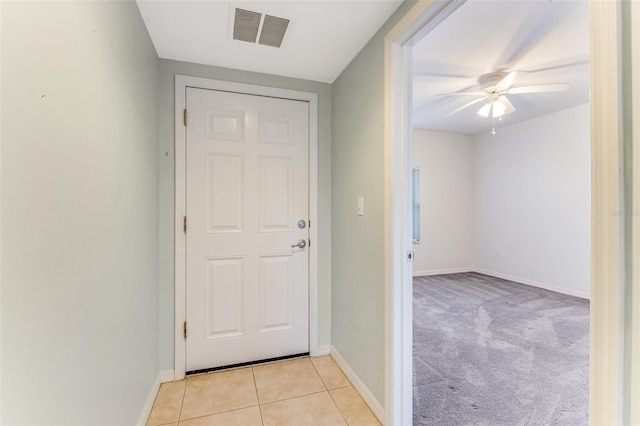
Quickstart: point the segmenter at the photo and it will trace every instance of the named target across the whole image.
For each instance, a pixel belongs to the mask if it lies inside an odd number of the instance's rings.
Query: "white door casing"
[[[186,142],[186,200],[187,232],[186,241],[187,325],[187,371],[198,370],[308,352],[308,259],[306,247],[291,247],[298,241],[308,242],[308,103],[297,101],[187,87],[188,120]]]
[[[303,101],[307,103],[309,108],[308,120],[309,128],[308,134],[309,146],[308,164],[309,194],[309,213],[310,225],[308,229],[309,239],[314,243],[307,247],[309,262],[309,304],[309,351],[311,356],[326,355],[326,347],[318,345],[318,253],[322,246],[318,242],[318,98],[316,93],[224,81],[190,76],[175,75],[175,219],[174,223],[175,249],[175,276],[174,368],[172,372],[175,380],[184,379],[186,370],[186,341],[183,336],[183,326],[186,319],[186,235],[183,231],[183,218],[186,213],[186,129],[183,123],[183,113],[186,107],[186,89],[192,87],[284,99]]]
[[[466,1],[443,0],[421,0],[416,3],[385,37],[385,186],[385,383],[385,424],[392,425],[411,424],[413,415],[412,388],[412,359],[413,283],[412,264],[407,255],[412,249],[412,238],[410,214],[410,179],[412,143],[411,139],[412,89],[411,67],[413,42],[419,40],[458,8]]]
[[[183,231],[183,216],[186,212],[186,128],[183,123],[183,114],[186,107],[186,97],[187,89],[192,87],[284,99],[303,101],[308,104],[308,139],[309,143],[308,164],[309,217],[310,223],[308,233],[311,241],[317,241],[318,231],[318,94],[306,92],[196,77],[176,75],[175,80],[175,230],[175,313],[174,343],[175,351],[173,377],[177,380],[184,378],[186,369],[186,341],[183,337],[183,327],[186,316],[186,235]],[[318,346],[318,250],[323,248],[317,242],[307,248],[309,261],[309,301],[308,305],[309,337],[309,351],[311,356],[326,355],[325,346]],[[166,151],[165,156],[170,153]]]

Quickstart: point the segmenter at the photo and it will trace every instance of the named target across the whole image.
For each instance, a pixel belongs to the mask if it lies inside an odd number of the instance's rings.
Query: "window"
[[[412,179],[411,183],[412,187],[412,225],[413,223],[412,235],[413,243],[415,244],[420,243],[420,171],[419,167],[414,167],[412,170]]]

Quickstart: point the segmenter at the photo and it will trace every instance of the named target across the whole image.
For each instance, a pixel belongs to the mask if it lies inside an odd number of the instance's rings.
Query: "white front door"
[[[186,133],[186,208],[187,222],[186,245],[186,314],[187,321],[186,370],[192,371],[309,352],[308,307],[308,250],[303,245],[308,244],[308,186],[309,108],[306,102],[202,89],[188,88],[186,94],[188,121]],[[302,247],[291,247],[300,241]]]

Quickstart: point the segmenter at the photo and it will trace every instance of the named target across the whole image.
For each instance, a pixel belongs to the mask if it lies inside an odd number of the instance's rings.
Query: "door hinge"
[[[311,240],[309,239],[308,247],[309,246],[310,248],[311,244]]]
[[[185,234],[187,231],[187,218],[188,217],[184,216],[183,221],[183,228]]]
[[[183,335],[186,340],[187,337],[187,324],[186,320],[183,324]]]
[[[187,111],[186,107],[183,111],[183,120],[184,126],[187,126]]]

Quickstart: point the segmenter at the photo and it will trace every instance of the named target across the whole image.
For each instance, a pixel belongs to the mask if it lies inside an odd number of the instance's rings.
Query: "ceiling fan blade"
[[[495,86],[504,90],[509,89],[513,84],[517,75],[520,71],[512,71],[496,84]]]
[[[486,96],[485,94],[479,91],[474,91],[476,92],[458,92],[441,94],[437,95],[439,96],[467,96],[471,95],[474,96]]]
[[[526,86],[514,88],[509,89],[507,93],[510,94],[536,93],[551,92],[557,92],[566,90],[571,86],[567,83],[560,83],[556,84],[550,84],[540,85]]]
[[[497,58],[494,68],[507,67],[520,63],[532,53],[535,48],[539,46],[541,34],[554,34],[558,27],[561,27],[573,15],[575,10],[571,4],[573,2],[554,2],[554,7],[531,9],[532,13],[527,13],[527,17],[518,26],[518,30],[510,37],[509,42],[501,55]]]
[[[492,104],[488,102],[482,107],[481,108],[477,113],[485,118],[488,117],[492,109]]]
[[[507,115],[515,111],[516,111],[516,109],[506,96],[502,95],[498,99],[505,107],[504,115]]]
[[[569,68],[577,68],[578,70],[582,68],[587,70],[589,66],[589,59],[578,59],[573,62],[549,65],[528,71],[531,74],[543,72],[548,71],[554,71]],[[576,72],[572,70],[571,72]]]
[[[449,116],[454,114],[477,103],[485,100],[485,97],[481,97],[483,98],[476,99],[463,105],[448,113],[446,116]]]
[[[471,80],[475,81],[476,78],[472,76],[455,74],[449,73],[425,72],[420,72],[420,70],[414,70],[413,75],[414,77],[435,78],[455,79],[460,80]]]

